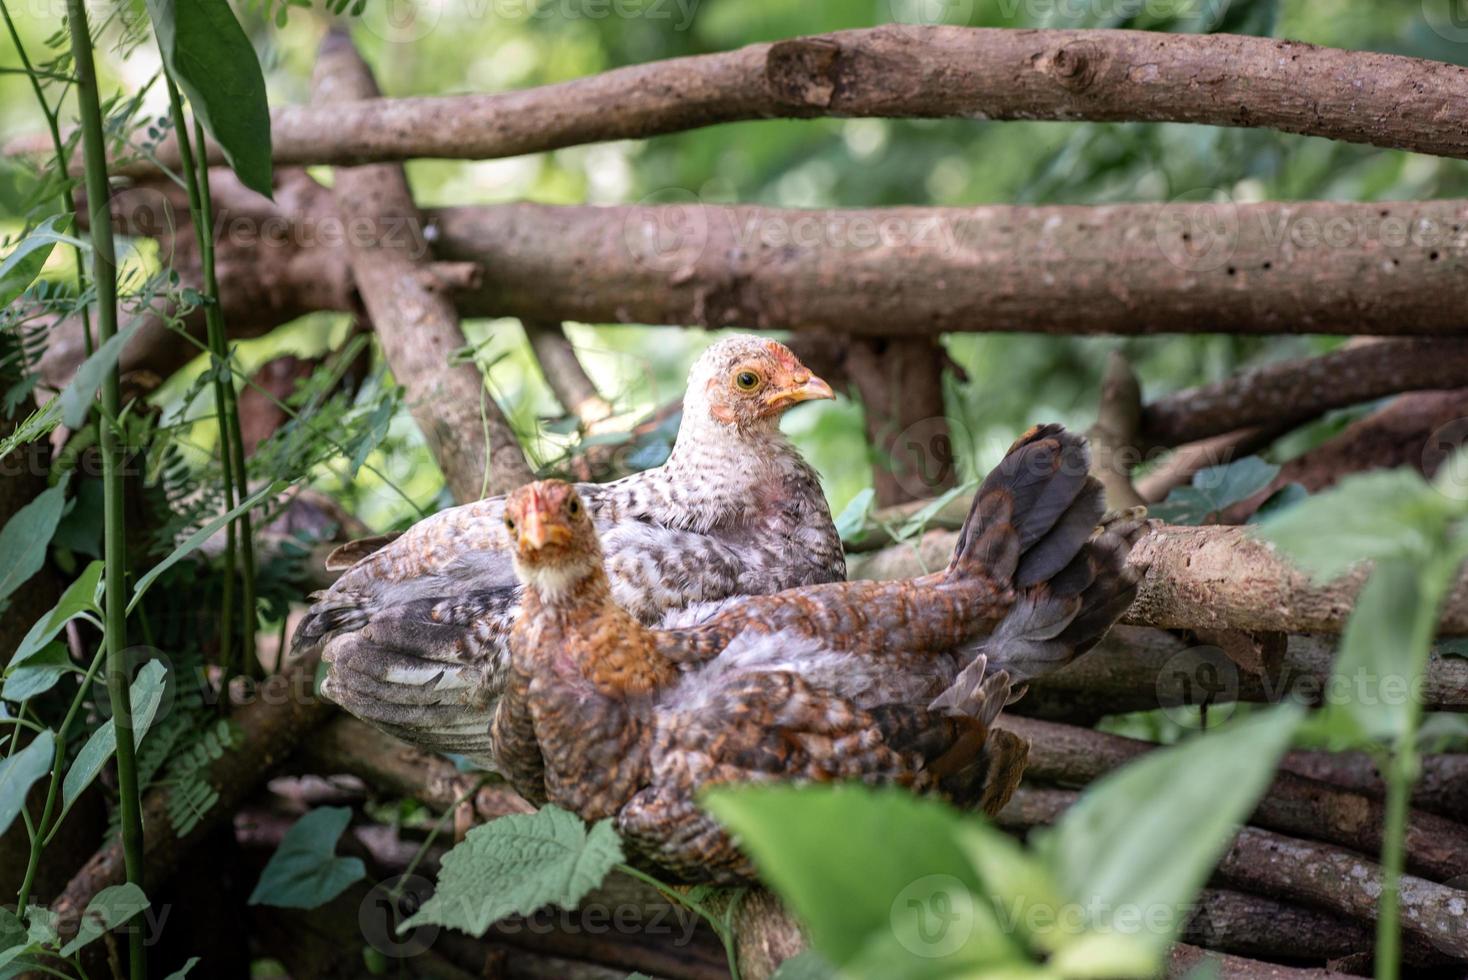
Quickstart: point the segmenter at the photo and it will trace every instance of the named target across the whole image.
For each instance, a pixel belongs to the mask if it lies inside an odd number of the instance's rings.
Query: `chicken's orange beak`
[[[518,528],[518,543],[521,551],[536,551],[550,544],[567,544],[571,539],[570,529],[553,515],[547,515],[537,504],[538,500],[526,507]]]
[[[788,383],[770,392],[765,399],[766,406],[772,409],[782,409],[798,403],[811,400],[834,399],[835,395],[830,385],[822,379],[806,372],[800,375],[793,376]]]

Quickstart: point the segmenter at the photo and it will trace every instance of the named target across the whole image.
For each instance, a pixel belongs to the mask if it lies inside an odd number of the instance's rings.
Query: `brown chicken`
[[[717,341],[700,357],[690,374],[677,441],[665,465],[604,485],[578,487],[588,520],[601,536],[612,596],[640,621],[651,623],[689,604],[845,578],[844,556],[817,476],[777,428],[784,411],[805,400],[831,398],[833,392],[780,343],[749,335]],[[505,644],[521,594],[511,565],[510,540],[503,528],[503,496],[448,509],[420,522],[395,539],[374,539],[342,548],[335,562],[355,561],[331,588],[318,594],[293,639],[296,652],[321,644],[329,672],[322,692],[357,716],[420,747],[465,755],[491,767],[489,729],[495,701],[504,684],[507,658]]]
[[[501,768],[527,800],[560,805],[590,820],[613,817],[637,860],[680,879],[731,882],[751,878],[753,869],[720,827],[695,803],[699,790],[719,784],[781,780],[801,782],[843,780],[899,785],[993,813],[1008,800],[1023,768],[1025,743],[991,729],[993,720],[1029,678],[1061,666],[1095,643],[1131,602],[1139,575],[1125,560],[1144,523],[1133,514],[1102,521],[1102,498],[1082,438],[1050,425],[1027,433],[981,485],[947,569],[912,580],[815,585],[766,596],[743,597],[684,613],[675,628],[649,629],[618,605],[605,571],[594,525],[574,487],[549,480],[512,493],[503,519],[516,541],[515,567],[527,589],[510,641],[510,680],[496,712],[492,735]]]

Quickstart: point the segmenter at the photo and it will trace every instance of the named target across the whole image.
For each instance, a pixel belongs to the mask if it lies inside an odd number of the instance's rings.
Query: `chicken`
[[[603,485],[580,485],[577,494],[602,541],[611,594],[636,620],[651,623],[692,603],[845,579],[844,554],[817,476],[777,427],[783,412],[802,401],[834,397],[831,388],[777,341],[737,335],[714,343],[690,372],[676,444],[664,466]],[[520,599],[503,524],[504,498],[495,496],[427,517],[397,538],[348,544],[327,563],[355,560],[330,589],[312,595],[313,603],[293,638],[295,653],[320,645],[329,670],[324,695],[364,720],[424,748],[463,755],[491,768],[489,726],[507,668],[506,640]]]
[[[677,878],[729,883],[752,878],[753,869],[719,826],[694,802],[702,789],[719,784],[776,780],[811,782],[846,780],[902,786],[994,813],[1009,799],[1024,766],[1025,742],[991,727],[1000,710],[1029,679],[1065,664],[1098,641],[1134,598],[1139,572],[1125,561],[1144,524],[1133,513],[1102,520],[1102,488],[1089,473],[1085,441],[1052,425],[1028,433],[981,485],[946,570],[911,580],[814,585],[687,610],[664,629],[647,628],[620,606],[604,570],[595,527],[574,487],[547,480],[511,493],[505,515],[506,529],[516,537],[515,568],[527,589],[510,638],[510,678],[493,722],[495,752],[514,787],[531,802],[557,804],[589,820],[612,818],[639,862]]]

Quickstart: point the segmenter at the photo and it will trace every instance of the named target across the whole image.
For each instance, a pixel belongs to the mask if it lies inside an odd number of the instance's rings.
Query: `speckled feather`
[[[910,581],[823,584],[695,608],[669,618],[670,629],[647,629],[618,606],[603,573],[592,521],[569,513],[575,493],[564,484],[540,483],[511,495],[511,513],[558,527],[565,542],[548,551],[521,543],[516,566],[528,587],[510,642],[514,686],[498,705],[495,749],[520,791],[537,802],[554,802],[592,820],[613,816],[638,860],[682,879],[728,881],[750,878],[752,870],[729,838],[693,802],[706,786],[736,782],[849,780],[902,786],[994,812],[1007,801],[1022,772],[1025,745],[990,727],[1018,683],[1058,666],[1097,641],[1134,595],[1138,573],[1124,562],[1143,525],[1132,514],[1097,523],[1100,496],[1083,440],[1053,426],[1028,433],[980,488],[948,569]]]
[[[602,540],[615,599],[647,624],[687,605],[845,578],[844,556],[816,475],[778,430],[778,416],[798,397],[771,407],[731,386],[729,379],[746,367],[757,371],[770,390],[823,387],[783,344],[744,335],[720,341],[707,350],[691,371],[678,439],[666,465],[604,485],[577,486]],[[504,525],[504,498],[496,496],[426,517],[403,534],[344,546],[336,561],[355,561],[330,589],[317,594],[292,643],[296,652],[320,644],[330,670],[323,691],[348,711],[413,743],[491,764],[489,726],[494,703],[507,681],[506,640],[519,603]]]

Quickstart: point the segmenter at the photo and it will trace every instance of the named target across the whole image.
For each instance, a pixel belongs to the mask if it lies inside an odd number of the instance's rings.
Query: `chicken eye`
[[[567,504],[567,511],[570,516],[575,517],[579,515],[581,511],[581,505],[578,499],[572,497]]]
[[[504,517],[504,525],[507,530],[514,533],[516,527],[514,519],[508,516]]]
[[[760,385],[760,376],[754,371],[745,370],[736,374],[735,379],[735,383],[738,388],[743,391],[753,391]]]

